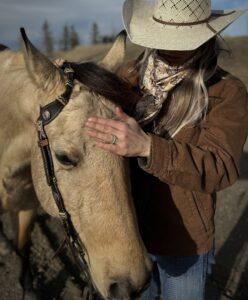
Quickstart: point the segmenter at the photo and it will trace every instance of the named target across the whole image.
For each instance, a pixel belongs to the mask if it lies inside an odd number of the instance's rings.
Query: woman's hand
[[[95,139],[96,143],[96,146],[100,148],[121,156],[132,157],[150,157],[151,137],[144,132],[136,121],[136,120],[130,117],[126,114],[117,106],[115,111],[116,115],[120,121],[113,120],[97,117],[93,117],[89,118],[85,125],[88,129],[87,133],[90,137]],[[115,144],[111,144],[117,137]]]
[[[65,60],[61,58],[57,58],[59,59],[55,59],[53,62],[53,64],[59,68],[62,67],[65,62]]]

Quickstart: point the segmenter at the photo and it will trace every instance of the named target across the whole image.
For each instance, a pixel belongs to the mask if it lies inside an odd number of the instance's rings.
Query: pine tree
[[[97,23],[95,21],[92,25],[91,34],[91,43],[94,44],[98,44],[100,41],[99,28]]]
[[[70,48],[72,49],[80,44],[80,40],[78,34],[75,29],[74,26],[71,26],[70,31]]]
[[[42,28],[43,34],[43,43],[45,50],[45,51],[49,56],[54,50],[54,44],[52,36],[50,29],[49,23],[46,21],[45,21]]]
[[[60,41],[60,49],[64,51],[65,51],[69,50],[70,46],[70,33],[67,25],[64,25],[62,36],[61,40]]]

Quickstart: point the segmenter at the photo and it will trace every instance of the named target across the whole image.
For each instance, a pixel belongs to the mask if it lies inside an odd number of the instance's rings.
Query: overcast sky
[[[25,27],[31,39],[37,44],[41,41],[41,28],[44,20],[48,20],[52,29],[54,38],[58,40],[61,34],[62,28],[65,23],[69,25],[74,25],[84,43],[88,43],[89,39],[89,33],[92,22],[97,21],[102,33],[110,33],[113,31],[118,31],[122,29],[121,10],[123,0],[0,0],[0,42],[12,47],[16,47],[19,33],[19,27]],[[228,28],[223,34],[236,35],[248,35],[248,13],[247,13]],[[219,9],[232,8],[236,7],[243,8],[248,8],[248,0],[213,0],[213,9]]]

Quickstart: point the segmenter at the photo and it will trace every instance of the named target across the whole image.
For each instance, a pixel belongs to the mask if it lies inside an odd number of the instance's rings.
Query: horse
[[[99,293],[104,299],[132,299],[141,292],[149,279],[151,268],[151,262],[139,233],[130,184],[129,164],[127,159],[96,148],[94,142],[87,136],[84,124],[89,117],[95,115],[108,118],[115,118],[114,110],[117,104],[128,110],[128,99],[135,99],[135,94],[130,86],[115,74],[123,64],[126,50],[126,34],[122,32],[116,39],[112,47],[104,58],[98,63],[87,62],[70,65],[74,72],[74,85],[69,102],[55,120],[46,127],[58,186],[63,197],[64,203],[76,233],[86,250],[86,258],[92,282]],[[0,211],[10,213],[16,236],[15,242],[18,249],[23,249],[28,242],[38,206],[41,205],[45,212],[55,218],[59,218],[59,212],[47,183],[40,148],[37,142],[37,119],[40,113],[40,108],[45,106],[64,93],[66,89],[66,75],[57,67],[27,39],[23,44],[22,51],[15,52],[5,48],[0,53],[0,200]]]

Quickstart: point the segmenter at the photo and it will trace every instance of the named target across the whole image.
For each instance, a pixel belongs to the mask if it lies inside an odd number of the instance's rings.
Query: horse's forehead
[[[85,126],[84,126],[88,116],[92,115],[97,112],[97,105],[92,96],[89,92],[84,92],[84,91],[79,94],[73,97],[57,118],[49,125],[49,134],[53,140],[69,140],[76,144],[80,143],[88,137],[84,134],[85,130]]]
[[[76,120],[75,126],[78,121],[85,121],[90,116],[100,116],[109,118],[112,117],[115,105],[110,101],[99,95],[89,92],[85,87],[75,94],[73,94],[69,104],[65,111],[64,118],[65,116],[66,123],[69,123],[72,118]]]
[[[68,104],[64,109],[60,115],[58,119],[62,124],[63,127],[69,128],[74,127],[78,127],[82,121],[83,120],[87,117],[91,111],[96,111],[97,107],[93,98],[88,91],[82,91],[76,95],[72,95],[72,96]]]
[[[112,117],[113,115],[114,105],[109,101],[95,94],[90,92],[84,87],[77,88],[77,85],[68,104],[63,110],[60,114],[51,124],[51,134],[54,138],[65,137],[67,136],[75,140],[81,139],[82,134],[85,130],[85,123],[88,117],[93,116]]]

